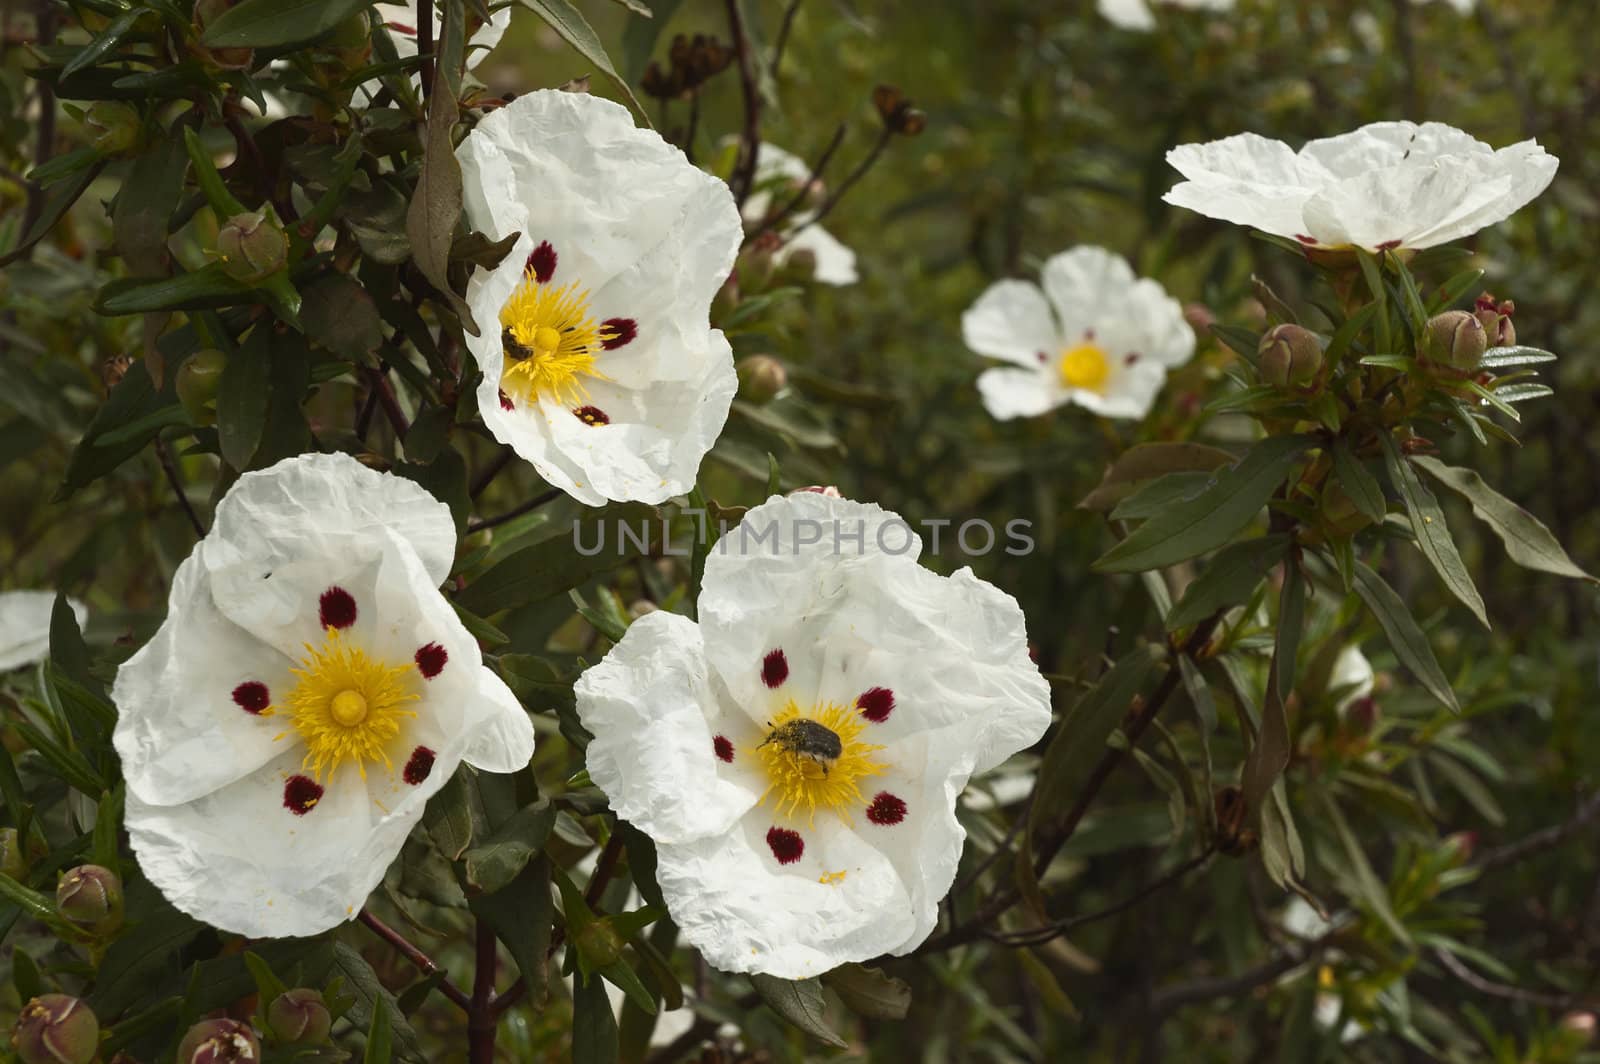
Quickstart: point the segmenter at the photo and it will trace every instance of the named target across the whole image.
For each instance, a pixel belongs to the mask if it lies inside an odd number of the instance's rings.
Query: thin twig
[[[494,986],[497,969],[497,942],[494,930],[487,921],[480,919],[476,922],[474,978],[473,992],[468,1015],[469,1064],[494,1064],[498,1016],[494,1008]]]
[[[158,458],[166,476],[178,500],[198,538],[205,538],[206,530],[185,491],[167,441],[157,435],[156,446]]]
[[[744,107],[744,118],[741,132],[739,157],[729,183],[737,205],[742,207],[753,187],[757,156],[760,145],[760,123],[761,99],[750,41],[744,25],[741,0],[726,0],[730,34],[736,50]]]
[[[1149,1007],[1151,1034],[1169,1014],[1185,1006],[1217,998],[1233,997],[1273,981],[1290,970],[1316,958],[1325,946],[1325,936],[1305,944],[1285,948],[1274,958],[1236,975],[1201,979],[1167,986],[1153,994]]]
[[[434,0],[417,0],[417,49],[420,62],[420,75],[423,93],[424,113],[428,113],[428,106],[431,100],[434,76],[434,59],[433,22]]]
[[[798,191],[781,209],[764,220],[756,235],[773,230],[784,220],[796,211],[811,194],[844,138],[847,127],[842,123],[837,128],[828,145],[813,166],[808,178]]]
[[[1482,851],[1472,864],[1483,871],[1514,863],[1559,845],[1586,827],[1600,815],[1600,789],[1581,801],[1570,819],[1564,823],[1540,829],[1517,841]]]
[[[502,524],[541,506],[559,497],[562,493],[561,489],[553,488],[529,501],[502,514],[476,521],[468,522],[467,533],[470,534]]]
[[[500,451],[474,482],[469,490],[469,496],[474,499],[481,494],[498,475],[508,466],[514,455],[513,450],[508,446],[503,446]]]
[[[358,917],[359,921],[392,946],[417,968],[424,976],[432,976],[438,972],[442,976],[438,987],[445,997],[464,1010],[470,1010],[471,1002],[466,993],[452,983],[442,969],[417,947],[366,909],[362,909]]]
[[[687,161],[693,164],[695,157],[695,145],[700,115],[700,103],[701,99],[699,91],[694,91],[691,96],[689,120],[683,148]]]
[[[34,161],[35,166],[41,166],[53,156],[56,120],[56,98],[52,87],[46,79],[40,79],[37,88],[39,115]],[[36,17],[36,40],[41,46],[54,43],[56,16],[55,6],[47,0],[39,0]],[[43,212],[45,195],[42,185],[31,180],[28,184],[28,203],[19,233],[23,238],[32,231],[35,222]]]
[[[985,937],[998,943],[1014,946],[1033,946],[1040,945],[1075,928],[1109,918],[1133,908],[1150,896],[1177,882],[1196,869],[1207,863],[1216,852],[1210,847],[1147,884],[1133,895],[1103,910],[1065,918],[1037,928],[1011,933],[985,931]]]
[[[383,370],[368,367],[365,371],[369,381],[369,385],[377,394],[378,401],[395,432],[397,438],[403,440],[409,430],[409,424],[387,379]]]
[[[950,890],[950,896],[954,897],[976,882],[1002,855],[1010,852],[1010,845],[1025,825],[1029,817],[1034,796],[1031,792],[1020,805],[1005,835],[992,851]]]
[[[791,0],[784,13],[773,49],[770,67],[774,81],[779,77],[782,58],[784,54],[791,27],[802,0]]]
[[[807,224],[814,224],[821,221],[837,204],[857,181],[872,167],[895,134],[886,124],[870,151],[850,174],[827,198],[818,208]]]
[[[1537,1007],[1560,1011],[1580,1006],[1593,1007],[1595,999],[1579,995],[1556,995],[1546,994],[1488,980],[1474,972],[1453,955],[1442,948],[1435,948],[1430,953],[1453,977],[1470,987],[1489,996],[1533,1005]]]

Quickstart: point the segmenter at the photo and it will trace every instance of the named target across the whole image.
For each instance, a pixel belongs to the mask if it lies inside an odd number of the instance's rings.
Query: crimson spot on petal
[[[311,778],[303,775],[293,775],[285,782],[283,801],[283,806],[297,816],[303,816],[318,804],[324,792],[324,788]]]
[[[440,673],[448,661],[448,653],[441,645],[435,642],[431,642],[422,646],[415,652],[414,659],[419,670],[426,679],[432,679]]]
[[[402,777],[406,783],[414,786],[419,785],[429,777],[435,762],[436,753],[428,747],[419,745],[413,751],[403,769]]]
[[[766,834],[766,841],[779,865],[787,865],[797,862],[803,855],[805,847],[802,837],[796,831],[772,826]]]
[[[762,679],[765,685],[770,688],[775,688],[779,686],[788,678],[789,668],[783,649],[773,649],[765,655],[762,664]]]
[[[357,606],[353,596],[341,587],[334,586],[327,589],[319,598],[319,614],[322,627],[346,628],[353,624],[357,616]]]
[[[1049,354],[1043,351],[1040,351],[1035,353],[1037,360],[1042,364],[1047,364],[1050,360]]]
[[[510,411],[515,409],[513,401],[503,389],[498,391],[499,404],[503,410]]]
[[[260,714],[270,706],[270,695],[266,685],[257,681],[247,681],[236,686],[232,692],[233,701],[242,709],[251,714]]]
[[[867,719],[875,723],[881,723],[888,719],[895,706],[895,698],[891,689],[875,686],[862,693],[858,698],[856,704],[862,715]]]
[[[609,424],[611,419],[604,411],[597,407],[590,405],[575,408],[573,412],[577,418],[592,427],[596,427]]]
[[[1124,359],[1125,366],[1131,366],[1138,362],[1141,357],[1140,353],[1134,352],[1126,355]]]
[[[556,251],[548,241],[543,241],[530,253],[525,266],[525,272],[532,273],[536,281],[541,284],[548,282],[553,276],[556,269],[558,258]]]
[[[722,735],[716,735],[713,741],[714,753],[722,762],[731,763],[734,759],[735,750],[732,742]]]
[[[905,801],[889,792],[885,791],[877,793],[866,811],[868,821],[881,826],[890,826],[898,824],[904,820],[908,809]]]
[[[636,338],[638,332],[637,323],[631,318],[612,318],[602,322],[602,333],[610,333],[610,337],[602,340],[602,349],[611,350],[624,346]]]

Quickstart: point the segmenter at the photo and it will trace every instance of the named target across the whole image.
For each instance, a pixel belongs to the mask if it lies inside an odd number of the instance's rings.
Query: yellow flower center
[[[607,378],[594,365],[604,342],[617,338],[616,331],[593,320],[588,306],[589,294],[575,282],[560,287],[538,283],[531,270],[500,312],[502,346],[505,358],[499,387],[509,396],[527,405],[546,395],[568,406],[588,393],[579,377]]]
[[[402,706],[421,697],[409,687],[414,664],[389,665],[346,643],[339,629],[329,626],[322,647],[308,645],[299,667],[291,670],[298,680],[280,708],[288,712],[293,728],[308,747],[302,766],[311,770],[319,780],[330,780],[343,762],[352,760],[365,780],[367,761],[382,762],[391,772],[394,766],[388,751],[401,729],[401,718],[417,716]]]
[[[769,783],[760,800],[764,804],[770,795],[778,814],[795,819],[802,812],[813,826],[817,810],[831,811],[849,824],[852,812],[867,804],[858,782],[881,773],[887,767],[869,756],[883,747],[859,741],[866,722],[855,710],[826,702],[804,713],[792,699],[771,721],[774,734],[781,734],[785,723],[797,720],[810,720],[838,737],[837,757],[821,757],[812,747],[798,748],[796,743],[769,740],[752,750]]]
[[[1090,342],[1062,351],[1059,370],[1062,381],[1066,387],[1100,392],[1110,375],[1110,361],[1106,351]]]

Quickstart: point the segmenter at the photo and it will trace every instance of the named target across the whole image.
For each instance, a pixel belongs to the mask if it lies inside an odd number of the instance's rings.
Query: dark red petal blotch
[[[772,826],[766,834],[766,841],[779,865],[788,865],[799,861],[803,855],[805,847],[803,838],[796,831]]]
[[[499,404],[503,410],[510,411],[515,409],[514,403],[504,390],[498,390]]]
[[[548,241],[542,241],[530,254],[526,263],[525,272],[531,272],[538,283],[542,284],[548,282],[553,276],[557,267],[558,257],[556,251]]]
[[[905,819],[907,811],[906,801],[884,790],[875,796],[866,811],[867,818],[873,823],[882,826],[890,826],[898,824]]]
[[[602,349],[611,350],[624,346],[632,341],[637,337],[638,331],[637,323],[631,318],[612,318],[602,322],[602,332],[607,332],[612,334],[610,338],[602,340]]]
[[[406,783],[414,786],[419,785],[427,779],[431,773],[436,757],[435,752],[426,746],[419,745],[412,752],[403,769],[402,777]]]
[[[311,778],[303,775],[293,775],[285,782],[283,801],[284,807],[297,816],[303,816],[316,806],[324,794],[324,788]]]
[[[319,602],[319,614],[322,627],[346,628],[353,624],[357,616],[357,605],[352,595],[341,587],[333,586],[321,594]]]
[[[260,714],[270,706],[269,691],[265,684],[257,681],[248,681],[239,684],[232,690],[232,698],[240,708],[251,714]]]
[[[789,674],[789,668],[785,653],[782,649],[774,649],[766,654],[763,659],[761,675],[765,685],[770,688],[775,688],[781,685],[787,678]]]
[[[597,407],[590,405],[586,405],[572,410],[575,416],[589,426],[594,427],[610,424],[610,418],[604,411]]]
[[[730,763],[734,760],[735,752],[732,742],[722,735],[716,735],[713,741],[714,754],[723,762]]]
[[[858,698],[856,704],[863,717],[874,723],[882,723],[887,720],[895,707],[895,698],[891,689],[875,686],[862,693]]]
[[[431,642],[422,646],[415,652],[414,659],[419,670],[425,679],[432,679],[442,671],[448,660],[448,653],[441,645],[435,642]]]

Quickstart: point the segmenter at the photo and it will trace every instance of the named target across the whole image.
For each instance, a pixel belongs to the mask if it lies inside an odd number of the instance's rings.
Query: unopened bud
[[[1464,831],[1451,834],[1442,841],[1442,847],[1452,853],[1459,864],[1464,864],[1471,860],[1477,845],[1477,833],[1472,831]]]
[[[46,994],[31,1000],[22,1008],[13,1032],[12,1043],[21,1064],[86,1064],[94,1058],[99,1046],[99,1024],[94,1014],[83,1001],[63,994]]]
[[[776,276],[781,282],[792,284],[805,284],[814,280],[817,264],[816,254],[812,249],[803,247],[790,250]]]
[[[92,135],[92,144],[103,155],[115,157],[130,153],[140,142],[143,125],[141,115],[137,109],[124,102],[106,100],[95,103],[84,115],[83,122]]]
[[[1487,334],[1481,322],[1471,313],[1461,310],[1451,310],[1437,315],[1428,321],[1424,343],[1424,355],[1429,360],[1454,369],[1469,372],[1477,368],[1487,348]]]
[[[1311,390],[1316,383],[1323,364],[1322,346],[1318,337],[1309,330],[1295,324],[1280,324],[1267,331],[1258,344],[1258,362],[1260,375],[1266,383],[1281,389]]]
[[[123,888],[119,877],[112,870],[96,865],[82,865],[69,870],[59,880],[56,893],[57,912],[68,922],[81,929],[96,935],[108,935],[122,925],[124,907]]]
[[[600,918],[592,922],[577,935],[574,943],[589,971],[604,969],[620,960],[624,941],[608,918]]]
[[[195,40],[190,49],[200,58],[219,68],[229,70],[248,70],[254,67],[254,50],[247,47],[233,47],[211,48],[199,44],[198,40],[203,34],[207,26],[236,4],[237,0],[196,0],[193,13],[193,27]]]
[[[738,360],[735,366],[739,382],[738,397],[757,404],[765,404],[778,395],[787,386],[787,373],[782,363],[770,355],[752,355]]]
[[[266,1018],[271,1032],[278,1040],[293,1044],[321,1043],[327,1040],[331,1028],[332,1018],[321,994],[314,989],[301,987],[287,990],[272,1000],[267,1007]]]
[[[1353,700],[1346,709],[1344,714],[1346,726],[1352,734],[1363,736],[1371,734],[1380,717],[1380,710],[1377,702],[1370,695]]]
[[[236,280],[248,283],[263,280],[282,268],[287,261],[288,241],[282,229],[259,211],[235,215],[228,219],[216,237],[216,247],[225,273]]]
[[[1324,531],[1330,538],[1342,539],[1352,535],[1369,525],[1371,521],[1356,505],[1341,485],[1330,479],[1321,492],[1319,512],[1320,522]]]
[[[641,598],[631,603],[628,608],[628,615],[635,620],[650,613],[659,612],[659,606],[650,600]]]
[[[201,1021],[190,1028],[181,1042],[176,1057],[176,1064],[232,1064],[236,1062],[259,1062],[261,1057],[259,1040],[250,1026],[240,1021],[225,1018]]]
[[[740,253],[735,264],[741,289],[753,292],[759,292],[765,289],[772,279],[775,271],[776,256],[782,245],[782,239],[777,233],[768,231],[755,238]]]
[[[221,372],[226,363],[226,356],[219,350],[205,349],[196,353],[184,362],[176,377],[175,388],[178,398],[196,424],[208,424],[215,421],[215,400],[218,393]]]
[[[787,494],[793,495],[805,493],[816,493],[831,498],[843,498],[837,486],[829,485],[813,485],[794,489]]]
[[[1476,299],[1473,313],[1485,330],[1488,344],[1492,347],[1507,347],[1516,345],[1516,332],[1512,320],[1515,309],[1514,301],[1498,301],[1491,293],[1485,292]]]
[[[1212,325],[1216,323],[1216,317],[1207,305],[1197,302],[1184,305],[1182,312],[1185,321],[1196,334],[1203,336],[1208,334]]]

